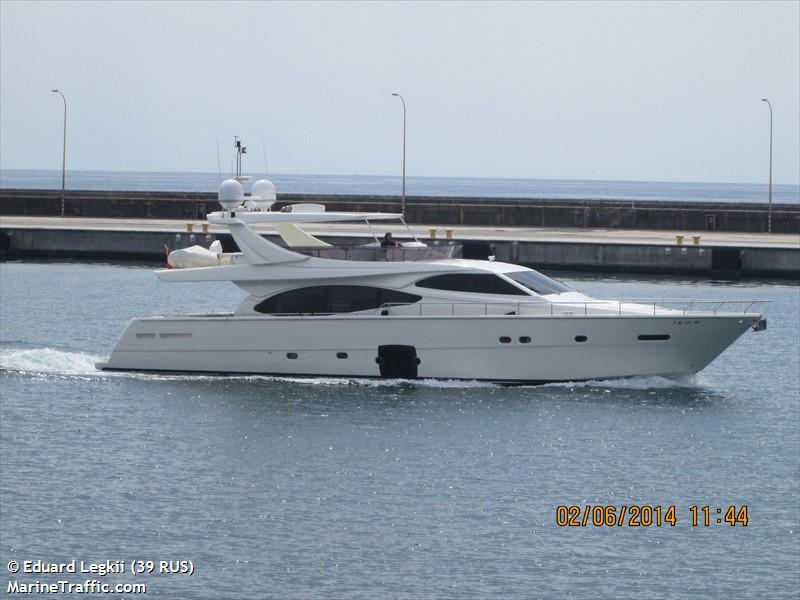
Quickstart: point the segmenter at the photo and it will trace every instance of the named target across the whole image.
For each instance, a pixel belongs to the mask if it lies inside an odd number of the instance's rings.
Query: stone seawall
[[[749,232],[767,232],[767,204],[674,202],[648,201],[531,199],[420,197],[407,197],[406,218],[409,223],[449,225],[582,228],[601,228]],[[65,216],[81,217],[177,219],[200,220],[209,212],[220,210],[214,193],[96,191],[68,190],[65,199]],[[321,203],[332,211],[400,212],[400,198],[388,196],[329,195],[309,194],[279,194],[276,208],[291,203]],[[60,216],[61,198],[60,190],[36,190],[0,189],[0,215],[37,216]],[[800,205],[772,205],[772,233],[800,233]]]

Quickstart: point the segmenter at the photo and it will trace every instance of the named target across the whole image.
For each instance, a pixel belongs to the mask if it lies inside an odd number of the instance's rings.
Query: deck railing
[[[499,302],[491,303],[469,302],[458,303],[444,302],[386,303],[374,309],[349,313],[313,312],[269,313],[264,316],[353,316],[357,317],[392,316],[527,316],[560,317],[611,317],[662,316],[682,317],[720,315],[735,315],[749,317],[761,317],[763,306],[771,302],[764,300],[732,300],[728,301],[710,300],[635,300],[598,300],[579,302]]]
[[[757,316],[761,315],[761,307],[770,302],[765,300],[732,300],[728,301],[710,300],[636,300],[598,300],[579,302],[547,302],[453,303],[437,303],[385,304],[375,309],[375,313],[385,315],[450,316],[484,315],[503,316],[519,315],[565,317],[590,316],[670,316],[701,316],[727,314]]]
[[[440,260],[452,258],[462,247],[462,245],[449,245],[422,247],[411,246],[404,247],[354,246],[299,247],[292,247],[291,250],[304,255],[335,260],[401,262],[431,260]]]

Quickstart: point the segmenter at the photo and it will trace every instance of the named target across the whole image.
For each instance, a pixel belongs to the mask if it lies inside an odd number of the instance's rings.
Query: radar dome
[[[232,210],[243,202],[244,198],[244,190],[241,184],[234,179],[227,179],[218,187],[218,201],[225,210]]]
[[[252,199],[260,210],[268,210],[277,199],[275,185],[270,181],[265,179],[262,179],[255,182],[252,187],[251,194]]]

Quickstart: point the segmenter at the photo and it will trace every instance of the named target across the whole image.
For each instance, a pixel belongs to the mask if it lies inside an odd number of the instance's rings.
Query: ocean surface
[[[344,598],[797,598],[800,572],[800,287],[784,282],[723,282],[670,278],[564,276],[564,281],[596,297],[770,300],[767,331],[747,333],[702,373],[682,383],[656,378],[520,387],[448,381],[395,381],[115,374],[95,371],[94,362],[108,354],[127,321],[134,316],[232,308],[243,294],[231,284],[170,285],[158,282],[147,264],[0,263],[0,586],[4,595],[10,581],[146,583],[148,594],[117,597],[329,599]],[[675,506],[675,526],[559,527],[556,522],[557,505],[621,505]],[[9,561],[71,561],[126,561],[127,572],[105,576],[9,574]],[[192,561],[193,574],[129,574],[134,561]],[[748,526],[715,523],[730,505],[748,507]],[[691,506],[711,506],[711,525],[692,525]]]
[[[495,198],[630,200],[755,203],[768,203],[768,184],[575,180],[431,177],[406,177],[406,191],[408,196],[441,196]],[[185,172],[181,173],[157,172],[68,171],[66,175],[66,189],[94,190],[215,192],[220,182],[218,173]],[[400,176],[258,174],[252,173],[254,180],[265,176],[274,182],[279,193],[385,195],[401,195],[401,180]],[[0,188],[47,189],[61,189],[61,170],[0,170]],[[773,204],[800,204],[800,185],[773,185]]]

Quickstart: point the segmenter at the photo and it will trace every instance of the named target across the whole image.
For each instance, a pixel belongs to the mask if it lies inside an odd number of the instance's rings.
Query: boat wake
[[[51,348],[16,348],[0,347],[0,372],[34,376],[84,376],[95,375],[102,373],[95,368],[95,362],[101,359],[100,356],[84,353],[67,351]]]
[[[585,389],[645,390],[672,389],[694,388],[703,387],[697,375],[675,379],[659,376],[638,376],[627,378],[582,381],[578,382],[563,382],[546,384],[542,387],[552,388]]]
[[[113,371],[104,371],[96,368],[95,364],[105,358],[99,355],[53,348],[11,348],[0,345],[0,373],[4,373],[30,377],[85,378],[123,378],[153,381],[212,381],[221,380],[282,382],[303,385],[339,387],[343,386],[388,387],[406,386],[437,389],[497,387],[494,383],[476,381],[424,379],[414,380],[341,377],[303,377],[244,374],[239,375],[181,374]]]
[[[103,371],[96,368],[94,364],[104,358],[99,355],[53,348],[16,348],[0,347],[0,373],[34,377],[83,378],[123,378],[154,381],[199,381],[206,380],[269,381],[302,385],[339,387],[344,386],[379,387],[413,387],[439,389],[497,388],[502,386],[490,382],[462,380],[420,379],[419,380],[340,377],[302,377],[243,374],[239,375],[177,374]],[[678,380],[655,376],[554,383],[535,387],[574,389],[609,389],[642,390],[688,388],[702,387],[696,376]]]

